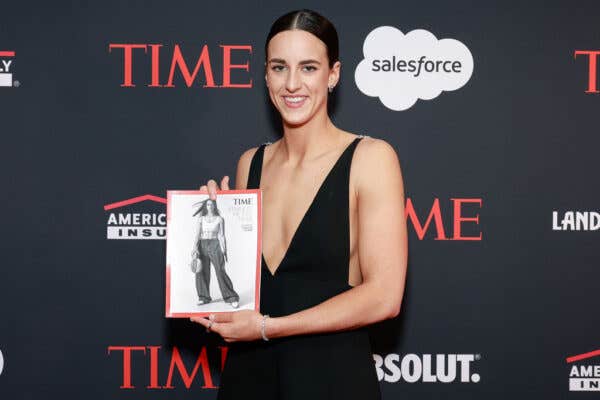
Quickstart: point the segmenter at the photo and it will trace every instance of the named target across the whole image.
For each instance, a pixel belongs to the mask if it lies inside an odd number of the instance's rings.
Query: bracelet
[[[260,326],[261,331],[261,335],[263,340],[265,341],[269,341],[269,339],[266,335],[265,330],[266,319],[269,318],[269,315],[265,314],[262,319],[261,324],[261,328]]]

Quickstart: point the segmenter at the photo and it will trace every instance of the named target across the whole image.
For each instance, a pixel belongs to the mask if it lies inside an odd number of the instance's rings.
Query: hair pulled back
[[[278,18],[273,24],[266,39],[265,48],[265,56],[268,52],[268,45],[271,39],[277,34],[283,31],[292,30],[302,30],[311,33],[319,39],[326,45],[329,67],[339,60],[339,44],[337,32],[333,24],[326,18],[314,11],[307,9],[303,9],[290,12]]]

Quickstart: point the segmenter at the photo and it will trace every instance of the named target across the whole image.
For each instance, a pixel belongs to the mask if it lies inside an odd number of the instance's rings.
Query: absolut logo
[[[474,363],[482,358],[479,354],[406,354],[402,356],[395,353],[391,353],[384,356],[373,353],[378,380],[393,383],[401,381],[409,383],[423,382],[426,383],[450,383],[454,382],[467,383],[477,383],[481,380],[481,376],[477,373],[473,373]]]

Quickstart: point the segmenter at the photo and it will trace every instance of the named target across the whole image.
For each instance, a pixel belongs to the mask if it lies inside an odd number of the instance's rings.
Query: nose
[[[301,88],[301,78],[299,72],[291,68],[287,76],[286,83],[286,90],[289,92],[293,92]]]

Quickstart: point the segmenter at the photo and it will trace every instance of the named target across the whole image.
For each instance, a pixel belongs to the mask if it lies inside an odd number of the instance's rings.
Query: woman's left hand
[[[189,320],[198,323],[203,326],[209,331],[216,332],[227,342],[250,341],[262,339],[261,330],[261,324],[263,317],[260,313],[254,310],[243,310],[238,312],[211,314],[208,318],[202,317],[193,317]]]

